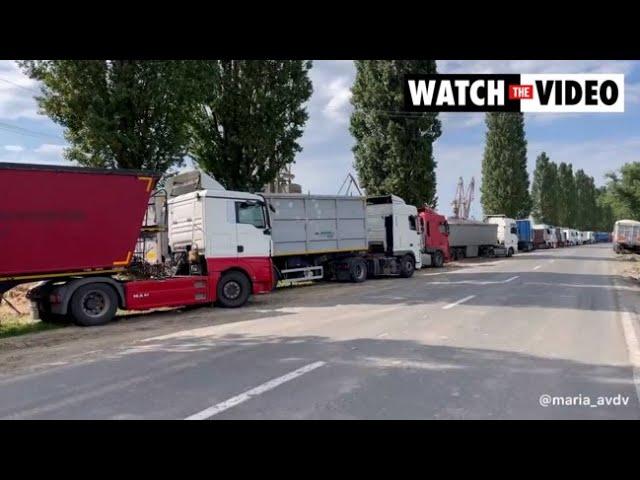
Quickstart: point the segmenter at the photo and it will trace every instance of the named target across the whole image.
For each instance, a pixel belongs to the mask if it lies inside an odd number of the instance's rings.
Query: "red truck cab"
[[[448,242],[449,226],[446,217],[440,214],[431,208],[424,206],[419,209],[418,213],[422,234],[422,253],[431,255],[431,265],[435,267],[441,267],[444,262],[450,262],[449,240]]]

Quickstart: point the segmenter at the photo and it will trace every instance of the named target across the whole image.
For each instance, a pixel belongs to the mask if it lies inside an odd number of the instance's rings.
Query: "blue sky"
[[[625,112],[617,114],[527,114],[525,121],[528,149],[529,171],[532,172],[536,156],[544,150],[556,162],[572,162],[575,169],[582,168],[600,184],[604,183],[604,174],[630,161],[640,161],[640,61],[523,61],[438,60],[438,70],[444,73],[625,73]],[[308,106],[310,118],[300,142],[303,148],[292,169],[304,192],[335,195],[348,172],[354,173],[352,151],[353,139],[349,133],[350,89],[356,72],[352,60],[316,61],[311,72],[314,92]],[[12,61],[0,61],[0,161],[43,163],[66,163],[61,156],[65,143],[62,130],[45,116],[39,115],[33,97],[38,91],[38,84],[24,76]],[[479,194],[481,163],[485,135],[484,114],[446,113],[440,115],[444,132],[435,144],[439,207],[444,214],[451,214],[451,205],[458,177],[462,175],[467,183],[475,175],[476,181],[476,199],[472,207],[472,216],[481,217]]]

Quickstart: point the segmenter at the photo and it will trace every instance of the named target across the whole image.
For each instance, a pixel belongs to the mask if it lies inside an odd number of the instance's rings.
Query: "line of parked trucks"
[[[443,216],[431,208],[408,205],[398,196],[340,196],[268,193],[257,194],[225,190],[216,180],[196,170],[171,177],[162,188],[157,187],[158,175],[148,172],[0,163],[0,294],[21,283],[39,282],[27,292],[35,317],[49,322],[68,318],[80,325],[90,326],[108,323],[119,310],[139,310],[215,303],[226,308],[243,306],[251,294],[270,293],[280,281],[291,283],[318,280],[365,282],[368,278],[384,276],[411,277],[416,269],[426,266],[440,267],[446,262],[467,257],[484,256],[510,256],[521,250],[604,241],[600,234],[534,225],[528,220],[514,220],[501,215],[489,215],[484,222]]]

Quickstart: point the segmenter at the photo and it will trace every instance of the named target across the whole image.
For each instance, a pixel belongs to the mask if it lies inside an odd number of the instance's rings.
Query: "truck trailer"
[[[243,306],[251,293],[266,293],[272,289],[271,241],[265,202],[261,197],[249,193],[225,191],[219,184],[203,184],[199,176],[192,176],[196,181],[176,184],[189,193],[165,197],[167,251],[157,255],[156,268],[143,268],[146,261],[136,248],[143,231],[163,230],[157,225],[143,225],[149,206],[158,200],[151,196],[159,177],[152,172],[0,163],[0,294],[21,283],[38,282],[28,293],[35,317],[48,322],[68,318],[85,327],[110,322],[118,309],[135,310],[214,303],[227,307]]]
[[[450,250],[452,259],[456,260],[468,257],[506,255],[507,251],[504,247],[498,244],[497,237],[497,225],[473,220],[454,218],[449,218],[448,222],[449,226],[449,233],[448,237]]]
[[[636,253],[640,252],[640,222],[626,219],[616,221],[614,225],[613,236],[613,250],[617,253],[634,252]]]
[[[416,268],[421,268],[420,234],[416,207],[408,205],[398,197],[391,195],[377,197],[312,195],[277,193],[263,193],[270,211],[273,246],[272,257],[277,279],[292,282],[316,280],[330,280],[362,282],[371,277],[386,275],[412,276]]]
[[[518,251],[530,251],[534,249],[534,235],[531,220],[527,219],[516,219],[518,242]]]

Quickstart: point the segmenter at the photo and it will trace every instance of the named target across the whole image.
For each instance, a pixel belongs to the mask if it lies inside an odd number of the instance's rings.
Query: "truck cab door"
[[[416,215],[410,214],[406,217],[408,217],[408,222],[409,226],[407,234],[408,249],[412,251],[416,260],[416,265],[414,266],[418,269],[422,267],[421,245],[421,232],[419,227],[418,216]]]
[[[254,200],[235,200],[235,207],[237,238],[237,257],[271,257],[271,231],[269,227],[265,203]]]

